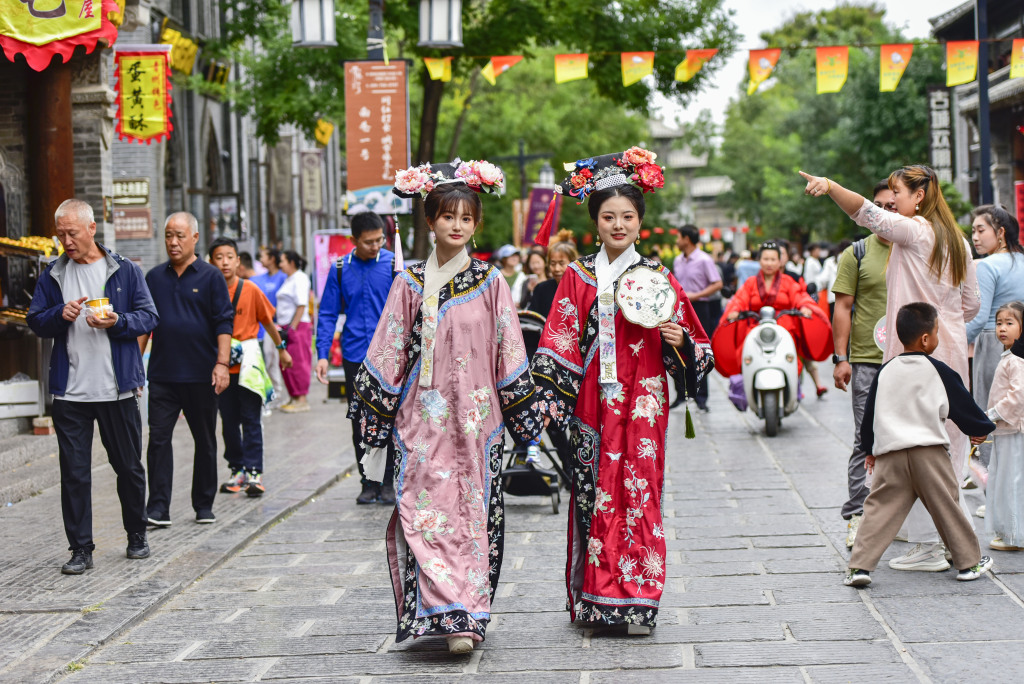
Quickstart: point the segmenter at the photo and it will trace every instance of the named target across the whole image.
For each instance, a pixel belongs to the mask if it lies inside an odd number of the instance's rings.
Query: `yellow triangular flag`
[[[493,60],[491,60],[481,69],[481,74],[489,84],[493,86],[496,85],[496,79],[494,71]]]

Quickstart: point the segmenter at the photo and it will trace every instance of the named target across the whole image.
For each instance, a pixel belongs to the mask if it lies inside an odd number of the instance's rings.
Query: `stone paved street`
[[[956,583],[953,573],[898,573],[882,563],[869,590],[842,587],[845,527],[838,510],[845,497],[845,467],[852,432],[848,395],[833,390],[785,421],[779,438],[768,439],[749,413],[741,415],[725,402],[722,384],[716,381],[710,414],[696,414],[698,439],[683,441],[683,412],[673,412],[665,509],[668,544],[667,583],[659,624],[651,637],[628,637],[616,631],[573,626],[564,611],[565,507],[554,516],[546,499],[506,497],[506,556],[487,642],[466,658],[448,655],[441,638],[394,643],[394,601],[386,572],[383,532],[390,511],[381,506],[357,507],[358,478],[344,478],[247,540],[242,549],[220,547],[224,556],[167,601],[124,622],[129,627],[74,664],[65,678],[70,682],[302,681],[307,682],[582,682],[907,682],[1018,681],[1024,664],[1024,556],[993,552],[997,572],[973,583]],[[131,584],[130,563],[115,560],[115,547],[86,578],[59,578],[59,515],[53,507],[45,549],[36,540],[3,565],[4,619],[22,618],[20,630],[38,633],[31,620],[52,614],[74,623],[74,640],[96,643],[89,617],[105,613],[108,603],[81,618],[70,609],[82,604],[77,587],[123,583],[144,589],[158,579]],[[287,436],[313,454],[315,444],[343,445],[349,437],[338,406],[316,403],[308,426]],[[168,537],[222,534],[252,517],[247,511],[229,519],[228,505],[216,532],[197,529],[184,512],[170,534],[153,533],[155,551],[168,549]],[[46,586],[48,614],[12,598],[19,573],[30,572],[34,582]],[[46,677],[34,654],[3,674],[15,681]],[[8,549],[16,533],[31,534],[10,514],[0,524]],[[885,558],[902,553],[908,545],[896,543]],[[286,424],[276,415],[269,430]],[[108,534],[120,544],[113,521]],[[972,493],[972,509],[982,501]]]

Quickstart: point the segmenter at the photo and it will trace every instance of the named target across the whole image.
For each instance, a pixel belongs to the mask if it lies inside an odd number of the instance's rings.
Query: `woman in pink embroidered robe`
[[[627,321],[617,306],[614,314],[616,374],[621,388],[616,396],[604,396],[600,383],[596,254],[572,262],[559,284],[532,367],[536,384],[548,403],[548,410],[559,428],[568,428],[572,457],[572,498],[569,516],[569,549],[566,578],[571,619],[654,627],[665,581],[666,541],[661,511],[668,430],[667,374],[684,377],[689,394],[695,394],[697,382],[713,369],[713,361],[709,343],[689,301],[673,275],[659,263],[643,257],[620,277],[624,278],[637,268],[650,268],[664,273],[676,292],[678,302],[670,321],[682,326],[687,337],[678,351],[664,343],[658,328],[648,329]]]
[[[425,635],[466,636],[482,642],[490,615],[502,559],[504,521],[500,481],[505,427],[521,443],[533,440],[542,428],[541,401],[535,391],[511,293],[500,273],[486,262],[475,260],[439,291],[432,377],[428,387],[420,385],[424,264],[413,265],[396,278],[356,383],[356,395],[350,398],[350,417],[358,417],[364,441],[371,447],[382,447],[392,439],[396,448],[395,486],[398,502],[387,531],[387,547],[398,616],[397,641]]]

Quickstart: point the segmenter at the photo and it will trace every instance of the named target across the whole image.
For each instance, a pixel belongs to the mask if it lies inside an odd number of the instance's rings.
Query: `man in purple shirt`
[[[714,332],[721,314],[721,300],[718,294],[723,285],[720,271],[713,258],[699,248],[699,231],[695,226],[687,224],[678,230],[677,245],[682,253],[674,259],[673,273],[691,302],[701,324],[709,339]],[[707,382],[706,378],[699,383],[695,399],[700,410],[706,412],[708,395]],[[673,406],[679,405],[683,401],[678,398]]]

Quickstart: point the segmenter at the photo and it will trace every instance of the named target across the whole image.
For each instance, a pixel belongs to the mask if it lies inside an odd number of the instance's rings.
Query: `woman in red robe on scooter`
[[[831,353],[831,327],[827,317],[817,304],[797,282],[783,273],[779,245],[772,240],[762,244],[759,258],[761,270],[756,276],[747,280],[731,300],[725,310],[712,344],[719,372],[727,377],[741,373],[742,368],[740,356],[746,334],[757,323],[756,318],[745,319],[734,324],[743,312],[758,313],[762,307],[771,306],[778,313],[788,310],[799,310],[801,317],[785,316],[778,322],[793,335],[795,344],[802,357],[823,360]]]

